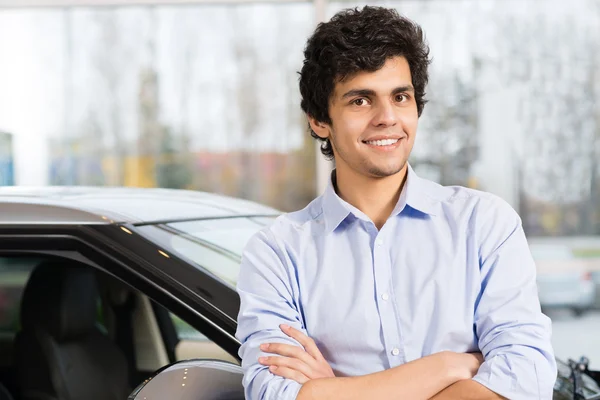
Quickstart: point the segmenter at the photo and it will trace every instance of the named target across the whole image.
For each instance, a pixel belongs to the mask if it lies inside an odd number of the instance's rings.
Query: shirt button
[[[383,244],[383,239],[380,238],[376,240],[376,245],[378,246],[382,246]]]
[[[389,295],[387,293],[383,293],[382,296],[381,296],[384,301],[387,301],[389,299]]]
[[[394,348],[391,352],[392,355],[394,356],[398,356],[400,352],[398,348]]]

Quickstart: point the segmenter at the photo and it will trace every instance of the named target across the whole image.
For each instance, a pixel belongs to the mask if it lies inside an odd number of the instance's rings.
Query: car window
[[[181,232],[199,239],[239,256],[250,238],[265,226],[273,222],[274,217],[257,217],[255,218],[229,218],[195,221],[181,222],[168,224],[168,226]]]
[[[200,340],[205,341],[209,340],[207,337],[198,331],[186,322],[182,320],[182,319],[171,313],[170,315],[177,333],[178,339],[183,340]]]
[[[45,259],[41,258],[18,257],[0,257],[0,335],[11,336],[17,333],[20,329],[20,314],[21,302],[25,288],[31,274],[37,265],[38,265]],[[106,333],[104,315],[100,298],[98,298],[97,314],[96,323],[98,327],[102,332]]]
[[[20,305],[25,285],[31,273],[35,267],[41,260],[33,258],[15,258],[0,257],[0,334],[11,335],[19,331],[20,327]]]
[[[250,238],[266,226],[270,225],[276,217],[272,217],[240,217],[202,220],[170,223],[158,226],[168,233],[167,239],[169,243],[162,243],[168,246],[170,250],[192,262],[193,264],[205,269],[231,285],[235,287],[238,277],[242,251]],[[143,227],[139,229],[151,234],[154,226]]]
[[[171,318],[175,327],[179,341],[175,350],[176,361],[202,358],[205,359],[217,359],[237,363],[238,361],[217,345],[190,325],[172,313]]]

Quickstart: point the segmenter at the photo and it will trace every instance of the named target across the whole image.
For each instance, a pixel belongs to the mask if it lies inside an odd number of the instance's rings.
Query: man
[[[335,159],[336,168],[326,192],[301,211],[281,216],[275,223],[252,238],[244,252],[238,286],[241,301],[237,335],[242,344],[240,351],[247,399],[516,399],[550,399],[557,371],[550,342],[551,321],[541,313],[535,282],[535,268],[518,215],[503,201],[492,195],[460,187],[444,187],[416,176],[407,162],[414,142],[428,78],[429,51],[420,27],[391,10],[377,7],[341,11],[328,23],[320,24],[307,44],[300,80],[302,107],[308,118],[312,136],[322,141],[322,153]]]

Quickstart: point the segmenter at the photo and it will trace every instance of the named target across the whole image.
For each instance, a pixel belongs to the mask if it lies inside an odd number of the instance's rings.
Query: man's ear
[[[314,118],[309,116],[308,118],[311,129],[317,134],[320,138],[325,139],[329,138],[330,133],[329,124],[323,123],[325,122],[320,122],[315,119]]]

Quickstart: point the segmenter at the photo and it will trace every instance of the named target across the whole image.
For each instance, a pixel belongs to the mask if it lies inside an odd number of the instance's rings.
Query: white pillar
[[[316,158],[316,186],[317,194],[323,193],[328,183],[333,166],[333,162],[326,160],[322,154],[320,148],[321,142],[317,140],[315,144]],[[317,24],[326,20],[326,16],[327,0],[314,0],[313,2],[315,10],[315,19]]]
[[[479,111],[480,151],[479,161],[475,173],[481,185],[482,190],[496,194],[505,200],[514,208],[518,210],[519,204],[519,197],[516,165],[518,156],[521,150],[521,130],[518,124],[518,102],[510,100],[518,97],[519,87],[503,86],[498,72],[493,69],[489,69],[482,74],[479,90],[480,96],[478,104]]]
[[[330,178],[331,172],[333,168],[333,162],[325,159],[321,152],[320,148],[321,142],[317,140],[315,145],[316,157],[316,177],[317,181],[316,189],[318,194],[323,193],[327,186]]]

